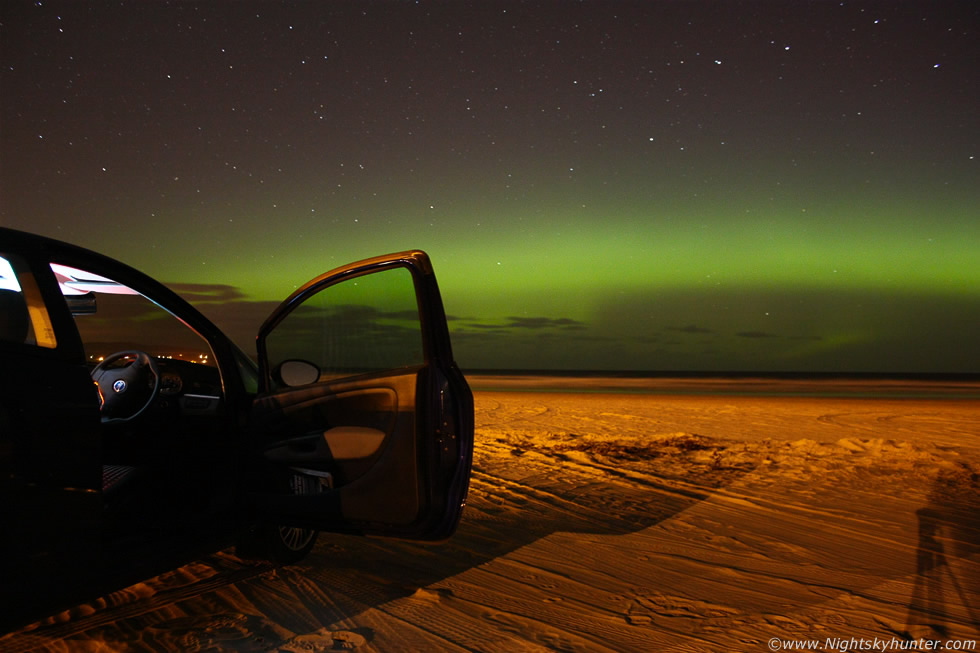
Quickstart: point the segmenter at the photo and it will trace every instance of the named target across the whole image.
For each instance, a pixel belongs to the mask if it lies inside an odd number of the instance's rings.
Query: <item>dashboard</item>
[[[160,410],[186,415],[205,415],[217,413],[221,402],[222,390],[220,374],[217,368],[212,366],[167,358],[158,358],[156,362],[160,373],[160,395],[157,403]]]
[[[155,410],[158,418],[169,420],[182,416],[203,415],[214,415],[219,412],[222,401],[223,393],[220,372],[215,366],[171,358],[155,357],[154,361],[160,376],[159,394],[154,403]],[[152,390],[154,380],[151,375],[147,380],[148,390]]]
[[[160,383],[160,394],[172,396],[186,394],[221,395],[221,383],[220,374],[217,368],[212,366],[167,358],[157,358],[156,362],[161,376]]]
[[[181,376],[175,372],[169,371],[167,372],[161,372],[160,389],[160,393],[163,395],[172,395],[179,394],[183,388],[183,382]]]

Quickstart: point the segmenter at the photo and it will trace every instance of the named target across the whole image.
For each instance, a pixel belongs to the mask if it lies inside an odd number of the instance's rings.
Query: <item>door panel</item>
[[[261,452],[266,460],[294,471],[327,473],[329,481],[318,496],[307,499],[307,503],[322,502],[326,510],[334,510],[338,499],[342,519],[360,522],[384,521],[396,524],[409,524],[419,515],[420,490],[417,466],[404,461],[415,461],[415,404],[416,372],[380,379],[370,379],[318,385],[259,398],[255,403],[256,420],[278,436]],[[301,519],[309,506],[299,512],[282,509]]]
[[[254,498],[262,516],[281,524],[419,539],[443,539],[453,533],[465,501],[472,455],[473,427],[472,396],[452,357],[445,315],[428,256],[416,251],[375,258],[340,268],[309,282],[285,301],[263,325],[257,340],[262,388],[254,403],[252,418],[267,485]],[[318,481],[316,494],[293,495],[289,479],[298,473]]]

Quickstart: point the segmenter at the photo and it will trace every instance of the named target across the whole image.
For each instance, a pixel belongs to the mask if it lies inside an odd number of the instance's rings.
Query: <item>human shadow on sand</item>
[[[968,559],[980,553],[980,475],[968,465],[962,464],[956,468],[941,472],[933,483],[926,506],[916,511],[918,522],[918,545],[916,554],[915,583],[909,602],[904,635],[909,640],[949,638],[957,625],[966,625],[968,634],[980,634],[980,565],[975,561],[971,564]]]

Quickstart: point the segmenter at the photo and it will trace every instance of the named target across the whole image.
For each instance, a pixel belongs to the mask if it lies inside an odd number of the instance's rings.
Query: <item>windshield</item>
[[[207,341],[180,319],[132,288],[95,273],[52,262],[51,267],[73,315],[90,364],[96,364],[113,353],[126,350],[140,350],[158,358],[179,360],[202,365],[216,365],[212,351]]]

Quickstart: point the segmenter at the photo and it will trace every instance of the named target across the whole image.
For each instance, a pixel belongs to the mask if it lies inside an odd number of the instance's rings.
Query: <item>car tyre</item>
[[[318,537],[318,531],[304,528],[281,526],[272,526],[266,536],[268,556],[273,562],[284,565],[293,564],[300,561],[313,549]]]
[[[281,565],[287,565],[296,563],[303,559],[315,546],[319,533],[314,529],[274,524],[262,524],[255,527],[236,547],[236,553],[243,557],[259,557]],[[318,479],[295,473],[289,481],[290,491],[294,494],[311,494],[321,491]]]

